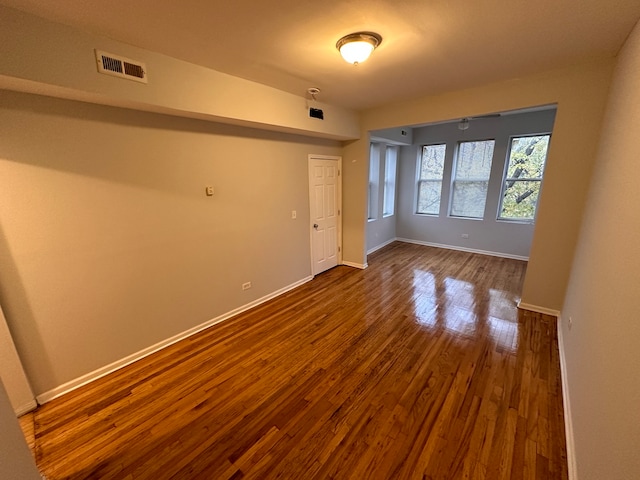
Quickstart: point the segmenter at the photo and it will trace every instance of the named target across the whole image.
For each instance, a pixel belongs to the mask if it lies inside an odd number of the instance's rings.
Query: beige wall
[[[638,318],[638,296],[640,284],[640,167],[638,152],[638,129],[640,125],[640,26],[637,25],[620,54],[614,76],[597,159],[562,316],[562,332],[569,390],[564,399],[570,399],[578,477],[582,480],[628,480],[640,478],[640,376],[640,322]],[[574,323],[568,330],[569,317]]]
[[[0,88],[29,92],[108,105],[112,105],[273,130],[328,138],[347,139],[356,138],[358,134],[358,119],[356,113],[350,110],[325,104],[313,105],[322,107],[326,115],[323,121],[309,117],[305,90],[295,95],[266,86],[99,36],[85,33],[78,30],[0,5]],[[145,62],[148,74],[148,85],[100,74],[97,70],[94,49]]]
[[[3,432],[0,436],[0,478],[4,479],[19,480],[42,480],[38,471],[33,457],[28,447],[1,380],[0,382],[0,432]]]
[[[309,217],[307,154],[341,155],[343,149],[338,142],[256,130],[0,90],[0,122],[2,129],[0,152],[0,301],[35,393],[40,394],[310,276]],[[215,186],[215,196],[205,197],[205,185]],[[241,283],[251,281],[254,288],[242,292]],[[297,220],[291,220],[291,210],[297,210]]]
[[[34,396],[15,347],[13,339],[7,325],[5,317],[1,307],[0,308],[0,378],[4,384],[12,406],[18,416],[36,408],[37,405]]]
[[[559,310],[562,304],[595,153],[610,80],[613,61],[601,61],[462,91],[427,97],[408,102],[376,108],[363,113],[361,139],[367,139],[367,131],[404,125],[413,125],[482,114],[556,103],[558,107],[553,138],[547,164],[522,301],[538,307]],[[344,259],[356,263],[365,263],[365,241],[367,165],[368,147],[367,140],[357,140],[345,147],[344,178],[349,187],[344,190]]]

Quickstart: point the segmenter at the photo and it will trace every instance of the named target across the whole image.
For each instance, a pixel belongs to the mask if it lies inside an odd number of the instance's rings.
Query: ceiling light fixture
[[[316,87],[311,87],[307,89],[307,93],[311,96],[311,99],[315,101],[317,100],[316,96],[320,93],[320,89]]]
[[[462,118],[458,124],[458,129],[463,131],[468,129],[469,127],[469,118]]]
[[[382,42],[382,38],[379,34],[372,32],[358,32],[344,36],[336,43],[336,47],[346,62],[356,65],[367,60],[375,48]]]

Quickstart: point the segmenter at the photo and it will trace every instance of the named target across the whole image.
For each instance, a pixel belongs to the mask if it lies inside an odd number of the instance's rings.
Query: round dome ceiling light
[[[356,65],[367,60],[375,48],[382,42],[382,38],[379,34],[372,32],[358,32],[344,36],[336,43],[336,47],[346,62]]]

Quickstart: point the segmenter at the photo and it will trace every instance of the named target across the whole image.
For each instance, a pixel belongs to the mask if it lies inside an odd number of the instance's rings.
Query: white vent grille
[[[143,62],[136,61],[120,56],[104,52],[99,50],[95,50],[98,72],[143,83],[148,83],[147,77],[146,66]]]

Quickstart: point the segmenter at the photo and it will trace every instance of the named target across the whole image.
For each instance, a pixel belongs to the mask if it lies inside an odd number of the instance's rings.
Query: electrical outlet
[[[292,210],[291,217],[292,219],[296,219],[297,217],[297,212],[296,210]]]
[[[205,191],[207,196],[213,196],[214,194],[214,187],[212,186],[207,186]]]
[[[568,323],[568,329],[571,330],[572,328],[573,321],[571,316],[569,316]]]
[[[465,233],[461,234],[461,236],[463,239],[467,239],[469,238],[469,234]]]
[[[247,282],[242,284],[242,290],[247,290],[251,288],[252,286],[251,282]]]

